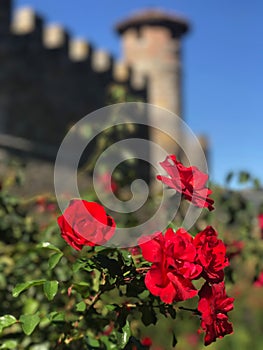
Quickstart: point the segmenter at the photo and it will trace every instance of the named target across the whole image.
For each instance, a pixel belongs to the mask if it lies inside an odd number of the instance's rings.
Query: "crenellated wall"
[[[92,47],[86,40],[71,38],[70,33],[59,25],[45,25],[44,20],[30,8],[26,7],[15,10],[12,22],[10,21],[12,0],[0,0],[0,133],[16,137],[24,138],[35,143],[57,147],[72,124],[87,114],[106,105],[108,87],[115,82],[126,86],[129,91],[138,96],[144,97],[146,93],[146,87],[145,82],[139,86],[133,83],[131,70],[124,65],[114,61],[113,57],[106,52]]]
[[[146,102],[163,107],[181,116],[181,78],[182,74],[181,55],[181,39],[188,30],[188,22],[180,17],[157,10],[143,11],[119,23],[116,28],[122,39],[124,57],[122,61],[116,61],[109,53],[93,47],[88,41],[71,37],[70,33],[58,24],[47,25],[42,17],[30,8],[26,7],[12,11],[12,0],[0,0],[0,160],[14,154],[27,164],[26,183],[23,193],[32,192],[32,186],[37,190],[53,187],[53,164],[60,144],[70,127],[84,116],[106,105],[109,101],[109,90],[116,84],[123,86],[127,94]],[[133,137],[146,138],[166,148],[169,152],[179,154],[178,144],[156,129],[141,128]],[[172,121],[170,129],[175,139],[181,141],[181,131],[176,121]],[[149,150],[149,157],[153,165],[160,161],[159,153]],[[86,154],[93,154],[91,145]],[[148,179],[148,168],[147,168],[144,177]],[[44,176],[36,175],[37,169]],[[159,120],[161,129],[163,120]]]

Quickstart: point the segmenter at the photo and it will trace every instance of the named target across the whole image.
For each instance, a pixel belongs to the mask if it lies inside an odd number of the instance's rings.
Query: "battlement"
[[[93,53],[92,62],[92,66],[95,72],[104,72],[112,70],[113,62],[113,57],[107,52],[103,50],[97,50]]]
[[[39,47],[41,58],[46,58],[45,52],[55,51],[61,56],[59,61],[64,61],[68,60],[69,64],[88,62],[89,67],[83,67],[83,69],[88,69],[99,76],[107,77],[117,83],[126,84],[131,87],[134,91],[141,91],[146,89],[146,82],[145,78],[139,79],[133,76],[132,70],[123,63],[115,61],[111,54],[101,49],[94,49],[92,45],[84,39],[72,38],[67,30],[62,26],[58,24],[51,24],[45,25],[44,19],[30,7],[24,7],[15,9],[12,22],[10,23],[11,33],[16,36],[16,45],[19,46],[19,37],[28,37],[28,41],[27,50],[30,50],[32,38],[35,36],[39,39],[40,49]],[[11,10],[11,0],[2,0],[8,4]],[[26,45],[25,40],[22,45]],[[30,51],[26,54],[31,55]],[[80,73],[78,66],[78,75]],[[83,70],[82,74],[86,75]],[[2,13],[1,2],[0,7]]]
[[[116,82],[124,83],[130,80],[132,72],[130,67],[125,64],[124,62],[118,61],[114,63],[113,70],[113,75]]]
[[[12,21],[11,25],[11,29],[13,33],[19,35],[23,35],[31,33],[35,31],[41,31],[42,29],[43,22],[42,18],[35,13],[32,8],[28,7],[22,7],[24,8],[17,9],[14,13],[13,21]]]
[[[80,62],[85,61],[87,61],[93,50],[91,44],[86,41],[87,40],[79,39],[71,39],[69,45],[69,56],[72,61]]]
[[[69,33],[60,25],[56,24],[52,24],[45,27],[44,26],[43,37],[43,42],[44,46],[48,49],[52,49],[63,48],[68,49],[69,43]]]
[[[0,0],[0,35],[7,34],[0,47],[0,63],[2,71],[0,78],[0,132],[33,142],[55,146],[59,145],[71,125],[87,114],[107,104],[108,88],[114,83],[125,85],[128,91],[132,92],[136,96],[145,96],[146,85],[137,88],[133,83],[133,75],[131,70],[126,66],[118,62],[106,51],[93,47],[87,40],[72,38],[68,30],[59,24],[46,24],[44,18],[29,7],[23,7],[15,10],[11,17],[12,0]]]

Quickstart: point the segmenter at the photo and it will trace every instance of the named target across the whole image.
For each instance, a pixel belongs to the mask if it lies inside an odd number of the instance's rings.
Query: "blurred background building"
[[[12,0],[0,0],[0,141],[1,159],[5,162],[14,157],[23,161],[25,165],[26,179],[24,190],[37,192],[52,189],[53,179],[53,166],[58,148],[68,130],[77,121],[89,113],[107,105],[110,88],[115,84],[124,87],[126,92],[136,100],[144,101],[164,108],[182,117],[182,102],[181,89],[182,79],[181,40],[189,28],[188,22],[183,18],[156,10],[143,11],[117,24],[116,30],[120,34],[123,46],[123,60],[117,61],[108,53],[94,48],[86,41],[71,38],[65,29],[57,25],[46,25],[41,17],[30,8],[12,9]],[[150,130],[149,139],[162,145],[171,153],[178,152],[176,144],[167,136],[155,130]],[[170,128],[176,140],[180,139],[180,130],[176,122]],[[202,144],[206,149],[206,139],[201,137]]]

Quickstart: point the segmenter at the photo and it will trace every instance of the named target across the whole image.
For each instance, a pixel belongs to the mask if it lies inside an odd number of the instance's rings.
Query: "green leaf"
[[[94,266],[91,265],[91,261],[87,261],[83,259],[78,259],[72,266],[72,270],[74,273],[80,270],[84,270],[90,272],[94,270]]]
[[[5,315],[0,317],[0,331],[1,333],[3,329],[10,326],[18,321],[16,319],[14,316],[10,315]]]
[[[40,318],[39,318],[38,314],[33,314],[35,315],[21,315],[19,321],[21,322],[23,331],[26,335],[30,335],[34,330],[39,323],[40,322]]]
[[[148,290],[146,288],[143,292],[138,295],[138,297],[142,300],[147,299],[148,298],[150,294]]]
[[[82,281],[83,282],[75,283],[74,282],[73,289],[75,290],[81,294],[81,296],[83,296],[85,298],[90,295],[90,283]]]
[[[101,336],[100,339],[103,343],[104,344],[106,345],[106,349],[109,350],[116,350],[116,343],[113,343],[111,342],[109,337],[107,336]]]
[[[117,305],[115,304],[106,304],[105,306],[107,310],[112,311],[114,311],[116,309]]]
[[[84,301],[82,301],[76,304],[76,311],[82,312],[85,311],[87,306],[86,305]]]
[[[105,249],[107,253],[108,249],[109,248],[105,248],[104,246],[95,246],[94,250],[96,253],[103,252]]]
[[[18,284],[14,288],[12,293],[13,297],[16,297],[20,295],[20,293],[24,291],[33,286],[42,285],[47,280],[43,279],[38,279],[40,280],[34,280]]]
[[[122,329],[122,333],[117,332],[118,348],[123,349],[126,345],[128,342],[131,335],[130,325],[129,324],[128,320],[126,320],[126,324],[125,325]]]
[[[86,339],[87,343],[89,346],[89,348],[94,349],[99,349],[100,345],[99,341],[96,339],[89,337],[87,338]]]
[[[53,300],[53,299],[57,293],[58,289],[58,281],[54,280],[52,281],[46,281],[44,284],[43,289],[45,294],[49,301]]]
[[[174,229],[172,230],[177,231],[178,227],[178,225],[174,224],[176,223],[170,222],[168,226],[168,227]]]
[[[59,262],[63,255],[63,253],[55,253],[51,255],[48,262],[50,270],[51,269],[53,269]]]
[[[42,242],[38,244],[37,247],[38,248],[47,249],[55,251],[59,253],[63,254],[61,250],[54,245],[48,242]]]
[[[47,315],[50,321],[53,322],[64,322],[65,320],[65,316],[64,312],[58,312],[54,311]]]
[[[21,313],[26,314],[34,314],[39,308],[39,301],[36,300],[32,298],[26,298],[25,303],[24,301],[23,312]]]
[[[86,263],[86,262],[80,259],[79,259],[72,265],[72,269],[73,273],[77,272],[84,267],[85,267]]]
[[[130,251],[126,250],[123,250],[119,252],[120,255],[123,261],[123,263],[124,263],[128,266],[132,265],[133,263],[132,255],[131,255]]]
[[[124,347],[128,342],[131,335],[130,325],[128,321],[126,321],[126,325],[122,328],[123,334],[123,342],[122,346]]]
[[[9,340],[11,339],[4,341],[0,347],[0,349],[7,349],[11,350],[13,349],[17,349],[18,342],[15,340]]]

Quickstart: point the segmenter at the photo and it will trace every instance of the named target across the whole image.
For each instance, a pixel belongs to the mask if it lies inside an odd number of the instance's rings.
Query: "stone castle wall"
[[[57,25],[46,26],[42,18],[29,8],[19,9],[15,12],[11,23],[11,0],[0,0],[0,89],[0,133],[22,138],[41,144],[52,146],[58,146],[68,130],[75,122],[89,113],[106,105],[107,95],[109,86],[113,83],[123,84],[133,95],[145,96],[145,85],[139,88],[132,83],[132,72],[121,63],[115,62],[109,54],[100,50],[93,49],[87,41],[71,38],[66,30]]]
[[[53,189],[53,167],[58,148],[70,127],[87,114],[107,105],[107,100],[110,87],[116,84],[123,86],[129,95],[151,104],[159,106],[181,116],[181,39],[188,29],[188,22],[179,17],[154,10],[146,11],[120,23],[116,29],[122,37],[123,49],[123,60],[117,63],[112,56],[106,52],[95,48],[87,41],[73,38],[66,29],[58,25],[46,25],[42,17],[29,8],[12,10],[12,0],[0,0],[0,161],[0,177],[2,160],[9,160],[14,154],[26,164],[25,171],[26,182],[23,189],[24,193],[32,192],[32,188],[43,191]],[[141,138],[145,136],[171,153],[179,153],[177,143],[156,129],[141,129],[137,137]],[[169,127],[175,139],[180,141],[181,131],[175,121]],[[160,160],[159,154],[148,149],[151,164],[157,164]],[[159,120],[161,131],[163,121]]]
[[[58,25],[46,25],[42,17],[29,8],[23,8],[12,11],[12,0],[0,0],[0,162],[0,176],[7,171],[6,163],[15,158],[24,163],[25,182],[21,193],[31,194],[48,191],[53,191],[53,167],[58,147],[69,129],[77,121],[89,113],[105,106],[110,85],[117,84],[125,87],[126,91],[141,100],[146,100],[146,80],[140,84],[134,82],[133,74],[130,68],[121,62],[116,62],[111,55],[104,51],[94,48],[87,41],[73,38],[64,28]]]

